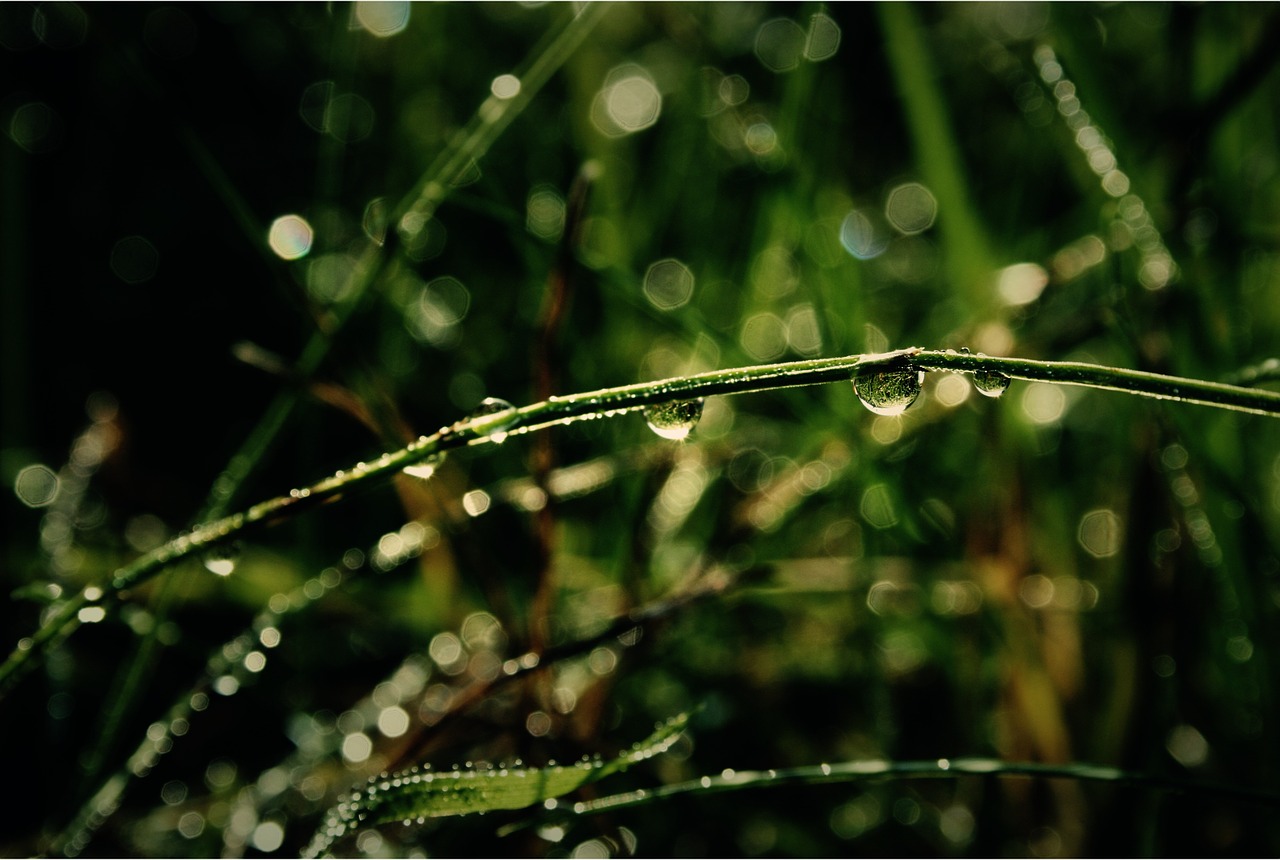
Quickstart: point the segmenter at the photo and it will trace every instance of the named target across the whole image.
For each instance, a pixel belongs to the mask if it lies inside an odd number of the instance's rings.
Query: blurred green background
[[[919,346],[1108,364],[1225,381],[1280,354],[1280,11],[1263,4],[614,4],[600,12],[567,4],[4,4],[0,13],[0,311],[4,586],[24,590],[0,614],[7,647],[36,629],[43,602],[75,591],[192,524],[226,465],[280,396],[297,402],[230,502],[233,510],[306,484],[459,419],[488,396],[515,402],[723,367]],[[1274,792],[1279,789],[1280,429],[1275,420],[1042,384],[1015,383],[999,401],[978,396],[963,376],[931,373],[920,401],[899,418],[870,414],[845,384],[714,399],[688,442],[659,440],[632,414],[452,455],[429,480],[404,477],[247,538],[225,578],[194,562],[178,566],[69,639],[0,709],[9,767],[0,851],[14,856],[67,847],[57,837],[113,773],[141,772],[84,853],[159,856],[297,854],[336,795],[385,767],[613,754],[678,712],[699,707],[689,737],[669,753],[593,789],[598,794],[738,770],[853,760],[982,756],[1050,763],[1089,762]],[[1276,854],[1275,811],[1212,794],[992,776],[696,795],[576,822],[494,835],[525,812],[387,828],[334,846],[341,855],[915,855]],[[723,593],[674,609],[622,644],[612,637],[508,686],[484,687],[524,650],[590,638],[621,613],[722,579]],[[441,202],[386,225],[408,193],[428,180]],[[164,715],[195,686],[205,705],[172,725]],[[526,105],[530,66],[562,62]],[[460,144],[467,130],[502,127],[487,150]],[[308,342],[326,351],[314,374],[296,370]],[[577,26],[582,42],[563,52],[552,41]],[[456,169],[431,172],[446,152],[462,153]],[[125,765],[151,741],[155,761]]]

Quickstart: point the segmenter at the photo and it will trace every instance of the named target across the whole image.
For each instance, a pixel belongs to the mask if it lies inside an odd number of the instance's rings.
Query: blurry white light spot
[[[526,206],[526,226],[529,231],[540,238],[547,240],[557,240],[563,232],[566,212],[566,203],[555,190],[543,189],[530,193]]]
[[[1081,519],[1078,532],[1078,539],[1082,547],[1094,557],[1101,558],[1113,556],[1119,551],[1121,544],[1122,526],[1120,518],[1111,510],[1100,509],[1086,513]]]
[[[436,663],[442,666],[450,665],[458,662],[462,655],[462,642],[454,633],[446,632],[437,635],[433,638],[429,646],[429,654]]]
[[[898,520],[888,488],[885,484],[876,484],[865,491],[862,497],[860,508],[863,517],[869,524],[878,529],[884,529],[889,528],[897,524]]]
[[[462,503],[467,514],[473,517],[478,517],[486,512],[489,508],[491,504],[491,498],[484,490],[473,490],[466,493],[463,497]]]
[[[744,325],[740,337],[740,342],[744,350],[755,360],[766,361],[774,359],[781,355],[787,347],[787,335],[786,326],[780,318],[771,313],[759,313],[749,318]]]
[[[821,331],[817,314],[813,304],[803,303],[790,308],[786,318],[787,340],[791,349],[802,356],[815,356],[820,353],[822,346]]]
[[[1183,724],[1176,727],[1171,731],[1166,742],[1166,747],[1170,755],[1186,768],[1196,767],[1202,764],[1208,759],[1209,745],[1203,734],[1190,725]]]
[[[227,696],[233,695],[240,689],[240,683],[238,679],[231,675],[223,675],[216,678],[212,685],[213,690],[220,695]]]
[[[491,82],[490,89],[492,94],[497,98],[505,100],[513,98],[520,93],[521,85],[521,81],[514,75],[508,74],[504,74],[497,77]]]
[[[1169,284],[1175,271],[1172,259],[1163,253],[1157,253],[1149,256],[1141,265],[1138,276],[1140,282],[1146,289],[1154,291],[1162,289]]]
[[[349,763],[358,764],[367,760],[372,753],[373,746],[370,738],[362,732],[356,732],[347,735],[342,741],[341,752],[344,759]]]
[[[152,243],[142,236],[129,236],[118,241],[112,249],[110,257],[110,267],[114,274],[126,283],[137,284],[150,280],[158,270],[159,255]]]
[[[576,846],[569,856],[575,860],[602,860],[611,856],[608,846],[602,841],[598,839],[590,839]]]
[[[1112,170],[1103,176],[1101,182],[1103,189],[1109,194],[1114,197],[1121,197],[1129,192],[1130,186],[1130,181],[1124,173],[1118,170]]]
[[[806,47],[806,33],[796,22],[785,18],[777,18],[764,23],[757,32],[754,48],[757,58],[769,70],[776,73],[793,70],[798,66]]]
[[[1001,299],[1005,304],[1015,306],[1025,305],[1037,299],[1048,283],[1048,274],[1041,266],[1031,263],[1020,263],[1005,268],[999,272],[997,289]]]
[[[804,57],[813,62],[819,62],[833,57],[837,52],[841,38],[841,29],[834,19],[822,12],[811,16],[809,28],[804,48]]]
[[[328,304],[338,301],[346,295],[353,281],[352,276],[355,270],[355,260],[345,253],[329,253],[312,258],[306,265],[306,285],[309,293],[317,301]]]
[[[37,464],[23,468],[16,477],[14,484],[14,490],[20,501],[28,507],[37,508],[50,505],[57,496],[59,488],[59,480],[56,474],[46,466]]]
[[[181,816],[178,822],[177,828],[180,835],[187,839],[195,839],[203,832],[205,824],[205,819],[200,813],[194,812],[187,812]]]
[[[966,401],[972,392],[972,387],[966,378],[959,374],[947,374],[940,379],[934,389],[934,398],[945,407],[955,407]]]
[[[1054,595],[1054,582],[1045,576],[1040,574],[1035,574],[1026,577],[1019,583],[1019,596],[1026,605],[1034,609],[1041,609],[1046,607],[1052,602]]]
[[[643,288],[646,298],[656,307],[662,310],[672,310],[688,303],[692,295],[695,281],[693,274],[685,264],[675,259],[668,258],[654,263],[648,268],[644,279]]]
[[[402,736],[408,730],[410,723],[409,713],[399,706],[391,706],[380,711],[377,720],[377,725],[380,732],[388,738],[394,738]]]
[[[285,832],[281,824],[273,821],[267,821],[257,825],[252,834],[251,841],[254,848],[261,852],[268,853],[278,850],[283,844]]]
[[[635,64],[627,64],[616,68],[609,73],[604,86],[594,99],[591,110],[591,120],[598,130],[610,137],[617,137],[645,129],[655,124],[660,116],[663,97],[646,69]]]
[[[545,736],[550,731],[552,724],[551,718],[544,711],[534,711],[527,716],[526,723],[526,729],[530,735],[537,737]]]
[[[893,189],[889,194],[886,206],[886,217],[893,226],[905,235],[912,235],[922,232],[932,226],[937,214],[937,201],[933,194],[924,186],[918,183],[906,183]]]
[[[761,156],[771,154],[777,147],[778,137],[772,126],[765,122],[759,122],[751,125],[746,131],[744,137],[744,143],[753,154]]]
[[[265,667],[267,661],[265,655],[259,651],[252,651],[246,655],[243,661],[246,670],[252,673],[257,673],[262,671]]]
[[[407,26],[410,18],[411,4],[405,0],[357,0],[354,6],[354,14],[359,26],[378,38],[386,38],[403,31]]]
[[[865,260],[873,259],[883,253],[888,245],[887,237],[878,234],[872,221],[862,212],[853,209],[843,220],[840,230],[840,242],[846,251],[858,259]]]
[[[634,76],[622,80],[611,88],[606,99],[607,110],[610,116],[617,125],[626,131],[637,131],[653,125],[657,120],[661,110],[662,98],[653,82],[644,77]]]
[[[268,235],[268,244],[275,254],[285,260],[294,260],[305,256],[311,249],[314,238],[314,232],[310,224],[299,215],[291,214],[277,218],[271,225]]]
[[[95,623],[100,622],[105,619],[106,615],[105,608],[98,606],[93,606],[80,609],[77,615],[78,620],[82,623]]]
[[[1021,405],[1024,412],[1033,423],[1044,425],[1051,424],[1059,420],[1066,410],[1066,397],[1057,385],[1046,383],[1031,383],[1026,388],[1023,395]]]
[[[726,105],[735,106],[745,102],[750,92],[750,84],[740,75],[735,74],[726,76],[720,81],[718,88],[718,94],[720,98]]]

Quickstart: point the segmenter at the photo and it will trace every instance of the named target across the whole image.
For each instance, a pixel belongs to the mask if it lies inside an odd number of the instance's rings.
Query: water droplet
[[[871,368],[860,371],[853,380],[854,389],[861,402],[873,413],[888,416],[898,416],[914,403],[920,393],[925,372],[909,364],[905,367]]]
[[[516,419],[516,408],[510,402],[497,398],[488,397],[484,399],[476,409],[467,416],[464,422],[470,422],[474,431],[481,436],[486,436],[496,444],[501,444],[507,437],[507,430]]]
[[[403,469],[404,474],[426,480],[431,478],[443,462],[446,456],[442,452],[428,457]]]
[[[702,415],[704,402],[702,398],[690,400],[681,400],[664,403],[651,404],[645,407],[644,414],[649,428],[658,435],[666,439],[679,440],[687,438],[695,427]]]
[[[228,576],[233,573],[238,562],[239,552],[238,548],[234,546],[223,546],[212,549],[204,554],[202,562],[208,571],[220,576]]]
[[[975,371],[973,375],[973,385],[982,394],[988,397],[998,398],[1006,391],[1010,384],[1010,378],[1002,373],[987,371]]]

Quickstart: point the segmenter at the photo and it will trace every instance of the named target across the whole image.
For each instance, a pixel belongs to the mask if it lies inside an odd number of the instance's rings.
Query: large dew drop
[[[425,459],[404,468],[402,473],[421,479],[426,480],[432,477],[443,462],[445,458],[444,453],[439,453],[430,456]]]
[[[644,414],[649,428],[658,435],[664,438],[674,440],[682,440],[688,437],[702,416],[703,408],[703,398],[691,400],[682,400],[664,403],[651,404],[645,407]]]
[[[915,402],[921,391],[925,372],[913,366],[884,369],[868,369],[860,371],[852,381],[855,392],[863,404],[874,413],[887,416],[899,415]]]
[[[973,375],[973,385],[984,396],[998,398],[1006,391],[1010,384],[1010,378],[1002,373],[987,371],[976,371]]]
[[[207,570],[219,576],[228,576],[234,572],[238,562],[239,552],[235,546],[222,546],[207,551],[202,558],[202,563]]]
[[[516,420],[516,408],[509,402],[502,399],[489,397],[484,399],[476,409],[468,415],[466,421],[471,422],[475,431],[479,434],[487,437],[496,444],[504,442],[508,435],[506,431]]]

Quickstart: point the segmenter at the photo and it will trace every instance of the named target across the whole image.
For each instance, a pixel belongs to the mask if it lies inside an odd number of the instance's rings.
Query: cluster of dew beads
[[[998,398],[1007,390],[1010,384],[1010,378],[1004,374],[993,371],[975,371],[972,379],[974,386],[982,395],[993,398]]]
[[[874,413],[886,416],[898,416],[915,402],[921,391],[925,372],[913,365],[902,366],[866,368],[858,371],[853,381],[854,390],[864,406]]]
[[[679,400],[670,402],[650,404],[644,408],[644,415],[649,428],[660,437],[673,440],[682,440],[688,437],[696,426],[702,415],[704,402],[702,398],[690,400]]]

